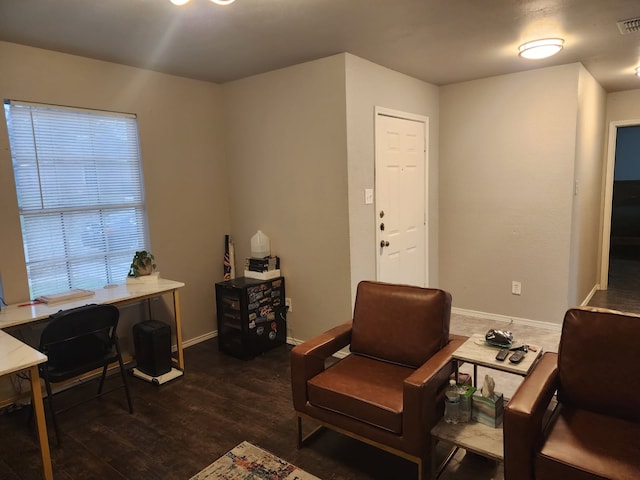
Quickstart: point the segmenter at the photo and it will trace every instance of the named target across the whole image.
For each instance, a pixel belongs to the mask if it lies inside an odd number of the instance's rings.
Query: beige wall
[[[215,331],[215,303],[214,282],[222,279],[222,258],[224,250],[224,234],[230,230],[223,133],[221,90],[219,86],[110,63],[7,43],[0,41],[0,98],[20,100],[132,113],[137,114],[142,155],[151,244],[162,277],[186,282],[186,286],[181,292],[184,338],[190,340]],[[3,213],[0,223],[0,268],[7,302],[14,303],[29,299],[9,147],[5,122],[0,120],[0,208]],[[168,317],[164,309],[156,302],[153,313],[162,320]]]
[[[377,249],[375,243],[377,222],[373,205],[364,205],[364,188],[374,188],[374,110],[376,106],[388,108],[407,113],[423,115],[429,118],[428,179],[429,277],[429,286],[438,286],[438,161],[439,89],[435,86],[383,67],[347,53],[346,61],[347,142],[348,148],[349,204],[351,279],[352,296],[355,300],[355,290],[359,281],[376,278]]]
[[[579,63],[449,85],[441,88],[440,111],[440,276],[442,287],[453,292],[453,307],[537,321],[560,323],[568,302],[573,186],[576,153]],[[511,280],[522,282],[522,296],[511,295]]]
[[[0,97],[134,113],[138,115],[152,245],[163,276],[186,282],[183,294],[184,337],[188,341],[208,337],[216,328],[213,283],[222,278],[223,235],[231,232],[237,245],[236,266],[240,275],[252,235],[260,228],[272,239],[272,252],[280,256],[294,310],[289,316],[289,337],[303,340],[350,317],[357,281],[375,277],[375,211],[363,202],[363,190],[374,186],[374,106],[379,106],[429,117],[429,171],[430,285],[452,290],[455,308],[557,323],[565,306],[579,302],[592,286],[594,210],[597,203],[603,91],[581,65],[575,64],[489,78],[439,88],[345,53],[219,86],[99,61],[0,42],[0,61],[11,66],[0,73]],[[0,204],[3,208],[0,269],[8,302],[26,301],[28,294],[6,128],[0,121]],[[640,90],[607,95],[607,121],[640,119]],[[511,280],[522,281],[523,295],[511,296]],[[574,177],[579,183],[579,194],[574,198]]]
[[[271,239],[271,253],[280,256],[282,271],[286,284],[286,296],[292,298],[293,310],[288,316],[288,336],[294,339],[306,339],[351,318],[349,259],[349,216],[347,186],[347,164],[344,55],[337,55],[233,82],[223,85],[225,94],[232,229],[236,247],[236,268],[242,271],[244,259],[250,256],[250,238],[259,228]]]
[[[602,179],[604,174],[604,143],[606,94],[604,90],[584,67],[580,66],[579,74],[575,172],[575,186],[573,198],[573,209],[571,229],[570,269],[569,288],[567,302],[568,306],[580,305],[594,291],[599,281],[599,266],[601,222]]]
[[[640,89],[633,90],[611,93],[607,94],[607,113],[606,115],[607,127],[610,122],[617,121],[640,120]]]

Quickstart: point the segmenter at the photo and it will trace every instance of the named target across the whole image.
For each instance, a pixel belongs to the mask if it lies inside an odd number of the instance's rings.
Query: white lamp
[[[526,43],[519,46],[519,55],[524,58],[531,59],[540,59],[549,57],[559,52],[563,47],[564,40],[560,38],[551,38],[549,39],[542,39]]]

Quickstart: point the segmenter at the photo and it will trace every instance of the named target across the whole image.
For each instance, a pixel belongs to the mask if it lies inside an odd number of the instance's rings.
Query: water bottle
[[[458,387],[455,380],[451,379],[448,387],[445,393],[445,407],[444,418],[447,423],[457,424],[459,420],[460,410],[460,395]]]
[[[473,389],[464,385],[460,386],[459,393],[460,398],[459,409],[459,423],[465,423],[471,421],[471,396],[473,392]]]

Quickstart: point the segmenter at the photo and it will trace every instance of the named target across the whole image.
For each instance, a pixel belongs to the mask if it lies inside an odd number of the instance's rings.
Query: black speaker
[[[157,377],[171,371],[171,330],[170,326],[160,321],[154,320],[148,320],[134,324],[133,329],[134,345],[137,364],[137,368],[144,373],[153,377]]]

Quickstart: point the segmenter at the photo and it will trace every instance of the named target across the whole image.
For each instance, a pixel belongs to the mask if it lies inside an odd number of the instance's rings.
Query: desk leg
[[[38,365],[30,367],[30,373],[32,397],[32,405],[36,419],[37,428],[43,466],[44,479],[48,480],[53,480],[52,468],[45,417],[38,369]]]
[[[179,298],[179,294],[178,290],[173,290],[173,296],[174,310],[176,330],[176,338],[178,361],[178,365],[179,369],[184,370],[183,343],[182,337],[181,322],[180,303]]]

